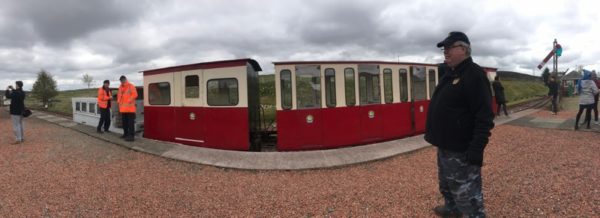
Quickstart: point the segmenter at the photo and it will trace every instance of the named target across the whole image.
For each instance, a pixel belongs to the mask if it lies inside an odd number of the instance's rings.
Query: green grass
[[[37,99],[31,96],[27,96],[25,103],[28,107],[33,109],[44,110],[60,114],[71,116],[72,114],[72,109],[71,98],[76,97],[96,97],[97,93],[97,89],[93,88],[94,89],[67,90],[69,91],[59,91],[59,93],[53,100],[47,109],[44,109],[42,103]]]
[[[501,81],[505,89],[504,90],[506,98],[508,102],[507,105],[513,105],[533,98],[539,96],[547,94],[548,88],[540,81],[518,80],[508,79]]]

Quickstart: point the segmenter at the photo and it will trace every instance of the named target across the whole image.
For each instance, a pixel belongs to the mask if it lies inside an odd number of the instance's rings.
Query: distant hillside
[[[509,71],[497,71],[497,75],[498,75],[501,81],[504,80],[510,80],[510,79],[514,80],[518,80],[537,81],[541,81],[541,77],[532,75],[515,72]]]

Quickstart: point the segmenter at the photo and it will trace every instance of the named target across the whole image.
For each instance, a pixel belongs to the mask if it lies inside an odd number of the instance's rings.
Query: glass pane
[[[76,102],[76,109],[74,110],[78,111],[81,111],[81,103],[80,102]]]
[[[393,95],[392,70],[387,68],[383,70],[384,76],[384,93],[385,103],[393,103]]]
[[[296,66],[296,81],[297,107],[298,109],[313,108],[321,108],[321,96],[320,73],[320,67],[316,65],[311,65],[307,66]]]
[[[405,69],[400,69],[399,73],[400,85],[400,98],[401,102],[407,102],[408,100],[408,89],[407,70]]]
[[[226,79],[215,79],[207,81],[207,101],[208,105],[213,106],[233,106],[237,105],[239,101],[238,84],[237,79],[233,78]]]
[[[282,106],[283,109],[291,109],[292,107],[292,86],[291,75],[291,71],[287,70],[282,70],[280,73],[281,86]]]
[[[326,103],[327,107],[336,107],[336,95],[335,74],[335,70],[330,68],[329,68],[325,70],[325,79],[326,99]]]
[[[436,74],[435,70],[431,69],[428,71],[429,75],[429,93],[430,97],[433,96],[433,93],[435,89],[436,84],[435,82]]]
[[[149,84],[148,89],[149,104],[152,105],[169,105],[171,100],[170,91],[170,83],[166,82],[162,82],[160,83],[153,83]]]
[[[80,111],[84,112],[87,112],[87,103],[82,102],[82,108],[81,106],[82,110]]]
[[[381,104],[381,97],[379,79],[379,65],[359,65],[359,83],[360,103],[361,105],[376,104]]]
[[[427,100],[427,95],[426,90],[427,92],[426,83],[426,74],[425,67],[421,66],[416,66],[412,67],[412,74],[411,78],[412,82],[412,92],[414,101],[419,100]]]
[[[346,102],[347,106],[352,106],[356,104],[355,93],[355,80],[354,69],[350,68],[346,68],[344,71],[345,81],[345,92]]]
[[[199,76],[195,75],[185,76],[185,98],[199,98],[199,89],[200,91],[199,82]]]
[[[89,113],[94,113],[95,115],[96,111],[96,104],[94,103],[90,103],[89,106]]]

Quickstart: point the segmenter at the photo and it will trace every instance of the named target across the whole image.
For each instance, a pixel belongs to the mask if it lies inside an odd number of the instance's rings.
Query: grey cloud
[[[63,0],[51,1],[21,0],[19,1],[11,1],[3,5],[7,14],[12,21],[25,26],[31,25],[34,32],[45,42],[52,45],[56,44],[60,45],[99,29],[113,26],[117,26],[128,21],[134,20],[140,13],[135,11],[130,5],[126,5],[115,0],[96,1]]]

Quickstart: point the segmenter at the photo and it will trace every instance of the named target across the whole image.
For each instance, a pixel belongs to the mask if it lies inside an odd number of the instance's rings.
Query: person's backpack
[[[24,117],[28,117],[32,115],[32,111],[26,108],[23,110],[22,116]]]

